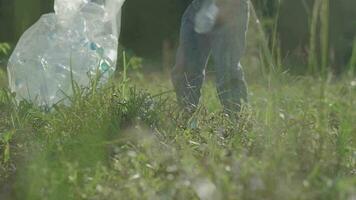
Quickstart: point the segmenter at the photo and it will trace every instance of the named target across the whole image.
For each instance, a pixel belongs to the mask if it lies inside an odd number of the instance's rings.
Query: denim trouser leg
[[[172,80],[176,93],[179,104],[184,107],[193,110],[195,109],[199,102],[201,92],[200,92],[204,78],[205,74],[205,69],[209,55],[210,49],[209,39],[207,35],[203,35],[199,34],[194,31],[194,19],[195,15],[199,8],[198,8],[196,3],[193,2],[186,11],[183,17],[182,22],[180,36],[180,42],[176,58],[176,64],[172,72]]]
[[[247,85],[244,77],[244,73],[242,67],[240,63],[240,59],[242,55],[244,50],[245,32],[237,30],[236,31],[226,30],[217,30],[213,34],[217,35],[216,37],[212,37],[212,57],[213,57],[216,74],[216,78],[217,90],[219,98],[224,107],[224,108],[227,113],[231,113],[240,111],[242,102],[247,103]],[[228,27],[230,29],[235,28],[233,27]]]
[[[215,66],[218,94],[221,102],[228,113],[231,113],[240,111],[242,102],[247,102],[247,86],[245,80],[243,71],[240,62],[245,46],[246,34],[248,18],[248,5],[247,1],[243,0],[238,1],[231,13],[225,13],[227,17],[221,21],[208,34],[199,34],[195,32],[195,17],[197,12],[199,12],[204,1],[202,0],[195,0],[188,8],[183,17],[180,36],[180,42],[176,60],[176,65],[173,70],[172,77],[173,83],[176,91],[178,102],[186,108],[194,109],[198,104],[201,93],[200,92],[204,78],[204,72],[210,52],[211,52]]]

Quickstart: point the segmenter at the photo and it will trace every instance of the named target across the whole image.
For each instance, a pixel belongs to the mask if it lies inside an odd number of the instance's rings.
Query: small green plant
[[[130,57],[130,58],[127,62],[127,56],[125,51],[123,51],[122,55],[122,59],[123,63],[122,64],[123,68],[122,73],[122,79],[121,83],[122,87],[122,91],[125,97],[127,89],[127,85],[130,80],[130,78],[128,78],[129,73],[131,72],[130,76],[131,75],[136,76],[134,77],[142,80],[143,79],[143,75],[141,71],[143,67],[142,66],[142,58],[141,58],[134,56]]]
[[[0,133],[0,151],[4,153],[3,154],[0,158],[2,158],[2,161],[1,159],[0,163],[5,164],[7,164],[9,162],[10,158],[10,142],[14,133],[11,131],[6,131],[8,132]]]

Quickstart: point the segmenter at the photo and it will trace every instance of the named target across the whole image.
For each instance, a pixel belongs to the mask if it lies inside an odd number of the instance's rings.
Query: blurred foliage
[[[9,44],[7,43],[0,43],[0,56],[4,55],[8,55],[9,52],[11,48]]]
[[[11,47],[9,43],[0,43],[0,68],[5,65],[7,59],[10,53],[11,49]]]

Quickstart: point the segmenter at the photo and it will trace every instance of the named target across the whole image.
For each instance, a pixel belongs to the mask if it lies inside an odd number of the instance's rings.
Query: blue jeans
[[[247,87],[240,61],[245,48],[246,35],[249,12],[248,4],[247,0],[226,0],[226,4],[229,2],[235,2],[231,5],[225,5],[220,6],[220,11],[219,18],[211,31],[207,33],[200,34],[195,31],[195,17],[198,12],[202,11],[202,6],[205,0],[194,0],[184,13],[182,20],[180,35],[180,41],[176,59],[176,63],[172,73],[172,80],[176,93],[179,104],[185,108],[194,110],[198,104],[201,94],[201,89],[205,75],[205,70],[209,56],[211,55],[214,62],[216,77],[216,85],[219,98],[226,111],[231,112],[236,112],[240,111],[242,102],[247,102]]]

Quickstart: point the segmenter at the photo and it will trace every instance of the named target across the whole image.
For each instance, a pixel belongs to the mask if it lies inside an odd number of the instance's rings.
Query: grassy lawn
[[[202,104],[197,113],[188,119],[177,109],[170,83],[166,75],[154,74],[139,78],[133,78],[123,85],[120,81],[109,84],[100,90],[89,88],[78,91],[71,100],[72,107],[57,106],[51,111],[45,112],[29,103],[23,102],[17,105],[12,96],[6,89],[0,89],[0,199],[183,199],[269,199],[273,200],[296,199],[344,199],[351,200],[356,198],[356,83],[347,78],[325,84],[312,78],[291,76],[284,74],[274,75],[256,80],[249,80],[250,106],[245,108],[239,121],[229,119],[223,114],[216,96],[213,81],[208,79],[203,94]],[[0,86],[6,88],[5,74],[1,73]]]

